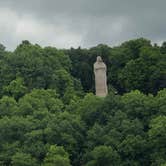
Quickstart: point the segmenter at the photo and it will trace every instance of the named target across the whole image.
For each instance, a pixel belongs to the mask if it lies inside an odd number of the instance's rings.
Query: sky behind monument
[[[37,43],[43,46],[51,45],[58,48],[83,47],[90,47],[102,43],[112,46],[119,44],[124,41],[135,38],[144,37],[161,44],[166,38],[166,0],[93,0],[22,0],[0,0],[0,42],[6,46],[8,50],[12,50],[23,40],[28,40],[33,43]]]

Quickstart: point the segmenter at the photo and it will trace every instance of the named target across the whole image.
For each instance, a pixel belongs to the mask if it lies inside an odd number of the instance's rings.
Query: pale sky
[[[166,0],[0,0],[0,43],[6,46],[7,50],[13,50],[23,40],[28,40],[33,43],[36,43],[43,46],[54,46],[58,48],[83,47],[91,47],[101,43],[110,45],[111,46],[117,45],[127,40],[143,37],[149,39],[153,42],[161,43],[166,40]]]

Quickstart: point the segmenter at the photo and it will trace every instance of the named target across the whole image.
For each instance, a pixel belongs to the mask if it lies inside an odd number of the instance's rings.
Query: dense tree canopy
[[[140,38],[141,39],[131,40],[123,43],[119,46],[112,48],[103,44],[88,49],[76,48],[66,49],[60,50],[53,47],[47,47],[43,48],[36,44],[32,44],[28,41],[24,41],[12,52],[6,51],[4,46],[0,43],[0,165],[9,166],[82,166],[157,166],[162,166],[166,165],[166,81],[166,41],[160,46],[154,45],[154,47],[148,39]],[[107,65],[109,93],[106,98],[101,98],[94,95],[94,83],[93,64],[99,54]]]

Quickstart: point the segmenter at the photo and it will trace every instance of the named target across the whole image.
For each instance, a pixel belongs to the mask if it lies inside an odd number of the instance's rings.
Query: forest
[[[33,44],[25,40],[13,51],[6,50],[4,45],[0,44],[0,165],[5,166],[166,166],[166,41],[160,45],[154,44],[149,40],[144,38],[140,38],[127,41],[117,46],[111,47],[103,43],[91,48],[82,48],[58,49],[54,47],[42,47],[37,44]],[[107,77],[109,93],[105,98],[95,96],[95,85],[94,81],[93,64],[99,54],[107,66]]]

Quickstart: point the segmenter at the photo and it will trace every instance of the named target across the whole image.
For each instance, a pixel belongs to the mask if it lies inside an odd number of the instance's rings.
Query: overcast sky
[[[101,43],[107,44],[113,46],[121,43],[127,40],[142,37],[148,38],[154,42],[160,43],[166,40],[166,0],[0,0],[0,43],[6,46],[8,50],[12,50],[23,40],[28,40],[33,43],[37,43],[43,46],[54,46],[58,48],[83,47],[91,47]]]

